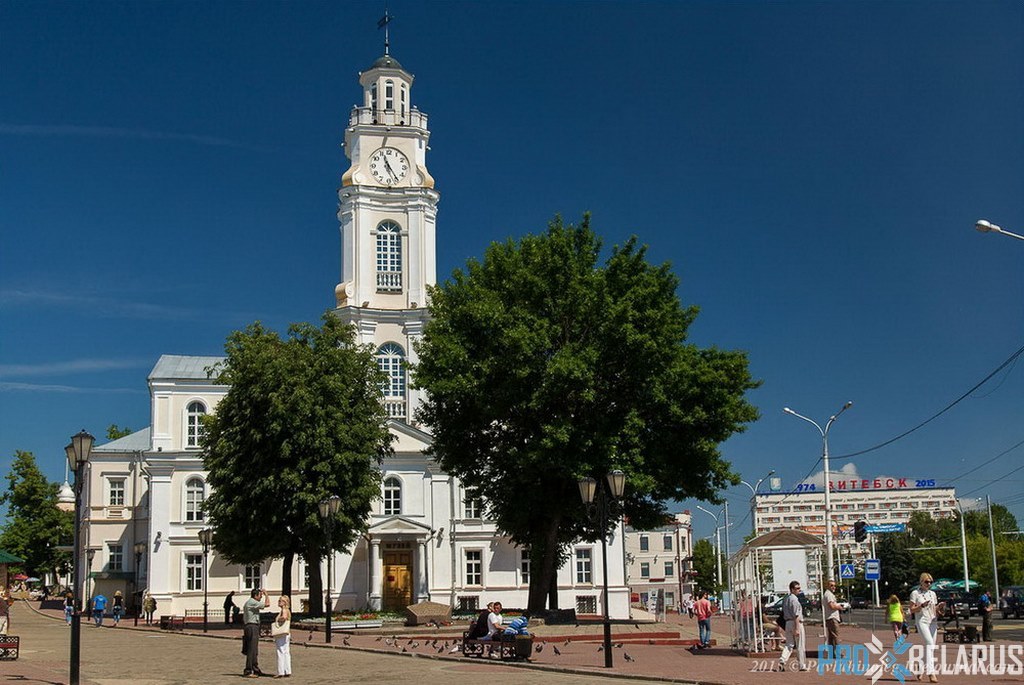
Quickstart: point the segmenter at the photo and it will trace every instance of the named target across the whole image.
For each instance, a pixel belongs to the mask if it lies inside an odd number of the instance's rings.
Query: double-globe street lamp
[[[71,438],[71,442],[65,449],[66,455],[70,470],[74,472],[74,494],[75,498],[74,515],[73,548],[74,588],[73,609],[69,658],[69,685],[79,685],[80,679],[81,614],[82,608],[82,564],[80,542],[82,491],[84,483],[84,469],[89,460],[95,438],[83,429]]]
[[[208,575],[209,577],[208,554],[212,544],[213,528],[204,528],[198,532],[199,540],[202,546],[203,558],[203,573],[202,577],[203,593],[203,633],[208,632]]]
[[[605,668],[613,667],[609,601],[607,550],[607,530],[610,511],[613,505],[622,499],[624,493],[626,476],[621,470],[613,470],[607,474],[605,480],[601,483],[592,477],[586,477],[579,480],[578,485],[581,498],[587,509],[587,513],[592,522],[600,527],[603,571],[603,615]]]
[[[753,485],[744,480],[740,480],[741,484],[749,488],[752,493],[751,504],[752,538],[757,536],[756,503],[756,498],[757,490],[763,481],[775,474],[775,470],[771,469],[765,476],[761,478]]]
[[[711,511],[699,505],[695,505],[697,509],[711,516],[715,521],[716,526],[715,531],[716,572],[716,584],[720,591],[722,588],[722,570],[721,561],[722,557],[721,536],[721,530],[725,528],[728,536],[728,529],[729,525],[728,520],[727,501],[723,511],[726,522],[724,525],[719,525],[719,516]]]
[[[319,513],[321,518],[325,523],[327,534],[327,571],[326,608],[325,641],[330,644],[332,640],[332,618],[333,608],[331,602],[332,561],[333,553],[333,526],[334,520],[340,508],[340,496],[333,495],[319,503]]]
[[[830,417],[824,428],[811,419],[796,412],[788,407],[784,407],[784,412],[792,415],[814,425],[821,434],[823,443],[823,451],[822,455],[824,472],[824,513],[826,557],[826,565],[825,584],[833,579],[832,518],[831,514],[830,483],[830,470],[828,446],[828,433],[835,420],[845,411],[852,406],[853,402],[848,400],[838,412]]]
[[[139,581],[141,560],[147,549],[147,543],[141,541],[134,544],[133,548],[135,564],[134,569],[134,576],[135,580],[134,585],[135,612],[134,621],[134,626],[138,626],[139,617],[142,607],[142,594],[139,589]]]

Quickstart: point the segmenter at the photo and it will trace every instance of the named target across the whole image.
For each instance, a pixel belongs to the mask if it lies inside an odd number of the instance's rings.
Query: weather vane
[[[383,17],[378,22],[378,29],[384,28],[385,32],[384,45],[384,54],[389,56],[389,32],[388,25],[395,17],[390,14],[386,3],[385,6],[385,12]]]

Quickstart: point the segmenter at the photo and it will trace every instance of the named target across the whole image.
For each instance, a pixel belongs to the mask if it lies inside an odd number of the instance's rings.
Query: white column
[[[416,569],[417,586],[415,599],[417,602],[429,600],[429,589],[427,586],[427,540],[423,539],[418,542],[417,552]]]
[[[382,603],[382,559],[380,553],[380,540],[373,538],[370,542],[370,553],[369,557],[370,571],[370,593],[369,602],[371,610],[380,610]]]
[[[150,482],[149,493],[150,530],[147,542],[149,550],[148,560],[150,565],[147,576],[149,592],[159,601],[168,602],[172,593],[171,582],[171,567],[173,563],[169,541],[170,531],[170,518],[172,499],[171,477],[174,471],[174,467],[161,465],[157,466],[150,464],[147,468]],[[170,614],[170,607],[164,604],[167,609]]]

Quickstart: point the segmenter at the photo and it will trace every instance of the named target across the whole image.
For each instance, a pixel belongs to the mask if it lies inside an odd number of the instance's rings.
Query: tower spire
[[[385,12],[383,17],[378,22],[378,29],[384,28],[385,32],[384,43],[384,54],[389,56],[389,30],[388,25],[395,17],[389,13],[387,5],[385,3]]]

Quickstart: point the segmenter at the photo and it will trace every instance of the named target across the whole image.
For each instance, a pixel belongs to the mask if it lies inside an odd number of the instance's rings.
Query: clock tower
[[[337,317],[356,326],[358,343],[375,345],[379,365],[390,377],[383,392],[390,417],[413,424],[420,393],[409,389],[406,361],[415,362],[414,341],[421,336],[426,319],[427,286],[436,283],[435,231],[438,194],[426,166],[429,135],[426,114],[412,106],[410,94],[414,78],[386,51],[358,78],[363,89],[363,104],[353,107],[345,134],[345,152],[351,164],[340,180],[338,217],[341,235],[341,282],[335,287]]]

